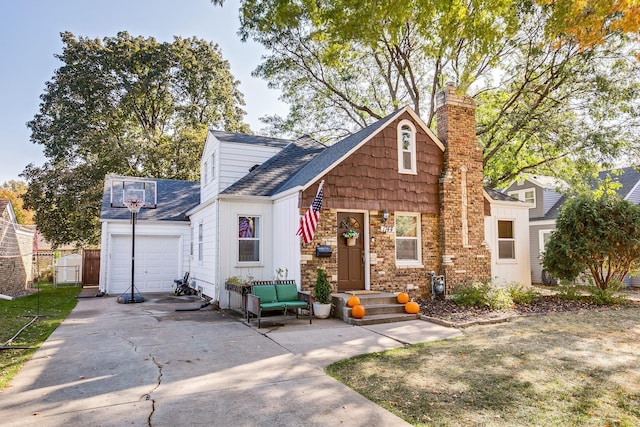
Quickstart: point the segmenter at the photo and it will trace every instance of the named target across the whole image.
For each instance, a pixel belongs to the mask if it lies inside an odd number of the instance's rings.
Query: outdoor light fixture
[[[389,219],[389,214],[388,210],[384,209],[382,215],[381,222],[384,223]]]

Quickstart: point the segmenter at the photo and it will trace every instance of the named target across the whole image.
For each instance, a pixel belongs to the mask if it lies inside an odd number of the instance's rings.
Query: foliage
[[[533,302],[539,295],[532,286],[526,286],[520,283],[513,283],[507,286],[507,290],[512,301],[516,304],[528,304]]]
[[[583,1],[482,0],[473,2],[455,2],[440,0],[398,2],[389,0],[329,0],[321,3],[305,1],[242,0],[240,35],[261,43],[269,52],[255,73],[283,91],[282,99],[290,105],[289,117],[266,117],[272,132],[308,133],[321,140],[338,140],[409,103],[429,127],[434,125],[435,93],[450,80],[477,100],[477,135],[483,147],[486,180],[489,187],[506,185],[522,172],[561,174],[568,181],[581,172],[593,170],[597,162],[607,163],[620,154],[636,155],[638,127],[640,123],[640,62],[636,59],[638,44],[626,39],[639,27],[637,8],[621,10],[630,0],[614,3],[596,0],[598,8],[607,2],[609,6],[592,14]],[[595,44],[584,35],[606,26],[606,35]],[[574,20],[576,8],[585,12]]]
[[[81,291],[79,287],[55,288],[49,284],[42,284],[39,294],[35,294],[10,301],[0,300],[0,343],[4,343],[10,339],[25,325],[31,320],[24,316],[47,315],[38,318],[36,322],[23,331],[10,345],[32,347],[33,349],[0,351],[0,390],[8,386],[9,381],[15,376],[23,364],[32,357],[36,350],[49,336],[66,317],[76,304],[78,300],[74,297]]]
[[[616,281],[621,282],[628,273],[640,267],[640,206],[636,206],[616,195],[604,194],[598,198],[591,195],[575,196],[566,202],[556,221],[556,228],[547,244],[542,263],[545,270],[556,277],[570,281],[575,279],[583,272],[588,272],[598,288],[604,290]]]
[[[133,37],[125,32],[102,39],[76,38],[72,33],[62,33],[63,51],[57,57],[63,64],[46,85],[38,113],[28,124],[33,142],[43,146],[47,160],[43,166],[28,165],[22,175],[30,185],[25,197],[25,206],[35,210],[35,219],[43,235],[55,246],[70,242],[97,243],[99,232],[98,218],[104,178],[107,173],[136,176],[195,180],[199,175],[199,161],[208,126],[231,131],[249,131],[243,121],[243,98],[217,45],[195,38],[174,38],[173,42],[160,43],[153,38]]]
[[[588,289],[591,295],[591,300],[594,304],[608,306],[613,305],[617,305],[623,303],[626,299],[624,295],[620,295],[616,293],[624,286],[620,281],[613,280],[606,289],[601,289],[595,286],[590,286]]]
[[[323,304],[327,304],[331,303],[331,296],[332,288],[327,276],[327,273],[321,268],[317,268],[317,277],[315,285],[315,297],[317,301]]]
[[[460,306],[471,307],[484,307],[488,305],[487,294],[491,286],[481,282],[474,282],[470,284],[463,284],[455,286],[451,291],[454,302]]]
[[[10,181],[3,183],[0,187],[0,199],[6,199],[10,200],[18,223],[24,225],[28,225],[33,224],[33,214],[30,210],[24,209],[24,203],[22,197],[27,191],[27,184],[23,181],[10,180]]]
[[[357,238],[359,237],[359,233],[355,230],[353,229],[349,229],[342,234],[344,238]]]
[[[571,301],[580,301],[585,299],[579,286],[572,285],[569,283],[563,282],[558,288],[557,294],[555,295],[564,300]]]

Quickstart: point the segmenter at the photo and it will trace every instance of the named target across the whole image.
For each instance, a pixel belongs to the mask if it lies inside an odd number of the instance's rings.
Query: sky
[[[274,114],[287,115],[288,107],[278,100],[279,91],[268,88],[265,81],[251,76],[251,72],[258,66],[265,51],[260,45],[249,41],[242,43],[237,33],[240,26],[238,16],[239,0],[226,0],[224,7],[214,6],[207,0],[8,0],[2,2],[0,13],[0,101],[0,183],[20,179],[19,175],[28,164],[42,165],[46,161],[41,145],[30,143],[30,132],[26,125],[37,113],[46,82],[51,80],[56,69],[63,64],[53,56],[62,52],[61,32],[69,31],[77,37],[103,38],[114,36],[120,31],[126,31],[133,36],[153,37],[160,41],[172,41],[174,35],[185,37],[194,36],[220,45],[224,59],[229,61],[232,74],[241,82],[239,86],[245,100],[246,121],[257,134],[264,126],[258,118]]]

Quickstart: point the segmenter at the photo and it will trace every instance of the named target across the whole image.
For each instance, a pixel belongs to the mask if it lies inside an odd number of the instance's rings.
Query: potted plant
[[[331,310],[331,294],[332,288],[327,277],[327,274],[320,266],[317,270],[317,277],[314,290],[315,296],[315,300],[313,304],[314,315],[318,318],[325,318],[329,317]]]
[[[352,229],[349,229],[342,234],[346,241],[347,246],[354,246],[356,242],[356,240],[359,236],[359,234],[356,230]]]

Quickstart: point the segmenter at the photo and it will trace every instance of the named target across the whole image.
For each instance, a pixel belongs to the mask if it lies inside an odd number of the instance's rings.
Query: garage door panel
[[[142,236],[136,236],[135,247],[136,252],[134,280],[136,289],[141,292],[154,292],[171,291],[173,287],[173,281],[180,276],[179,266],[180,256],[180,236]],[[109,293],[113,294],[122,293],[130,289],[131,275],[131,236],[112,236],[111,252]]]

